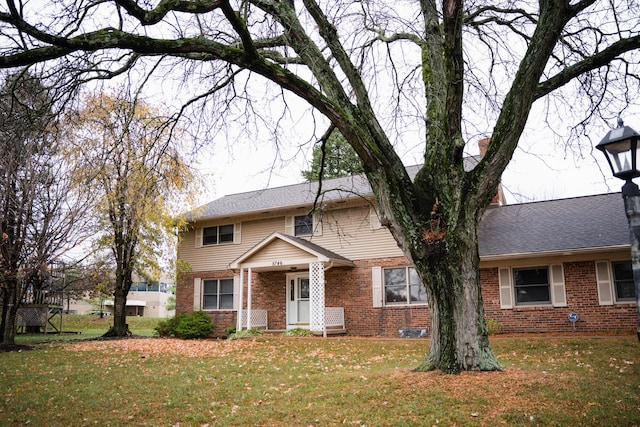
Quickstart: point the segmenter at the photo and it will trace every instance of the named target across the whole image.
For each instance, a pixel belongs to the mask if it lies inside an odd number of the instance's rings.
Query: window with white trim
[[[618,261],[600,260],[595,262],[596,272],[596,277],[599,305],[612,305],[618,303],[631,303],[635,302],[635,288],[631,261]]]
[[[530,305],[551,304],[549,273],[548,267],[535,267],[533,268],[523,268],[513,269],[513,275],[516,305]]]
[[[230,225],[226,225],[207,227],[202,228],[202,245],[214,245],[234,242],[234,225],[232,224]]]
[[[234,278],[226,278],[224,279],[206,279],[202,280],[202,310],[230,310],[234,309]]]
[[[294,235],[298,236],[313,235],[313,230],[314,222],[312,213],[307,215],[294,216]]]
[[[414,267],[397,267],[395,268],[387,268],[383,269],[384,290],[384,305],[427,304],[427,298],[425,290]]]
[[[553,265],[535,267],[499,268],[498,274],[500,303],[501,309],[511,309],[517,306],[522,307],[529,306],[550,305],[556,307],[567,307],[567,301],[563,264],[551,264]]]
[[[631,261],[624,261],[622,262],[613,262],[611,263],[613,275],[613,279],[616,302],[636,302],[635,288]]]

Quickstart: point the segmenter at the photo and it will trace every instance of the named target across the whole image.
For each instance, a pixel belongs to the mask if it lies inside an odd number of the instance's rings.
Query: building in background
[[[133,283],[127,298],[126,311],[127,316],[154,317],[164,318],[173,317],[175,314],[175,286],[167,281],[162,280],[156,283],[149,283],[142,281]],[[69,309],[64,311],[72,314],[99,314],[100,310],[99,302],[93,303],[89,297],[81,300],[70,300],[68,307]],[[103,303],[103,313],[106,315],[113,315],[113,300],[106,299]]]

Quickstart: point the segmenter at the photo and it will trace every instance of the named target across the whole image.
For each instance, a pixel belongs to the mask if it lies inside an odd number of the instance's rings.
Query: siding
[[[311,239],[314,243],[354,261],[373,258],[401,256],[403,255],[388,230],[384,228],[372,229],[370,225],[370,214],[369,205],[328,210],[322,214],[323,232],[321,236],[313,236]],[[181,233],[181,240],[178,252],[180,259],[189,263],[193,272],[220,270],[226,269],[230,263],[242,255],[275,231],[284,232],[286,215],[301,215],[300,210],[291,210],[280,216],[246,221],[239,219],[227,219],[217,223],[210,222],[198,224],[198,227],[242,222],[242,233],[241,244],[233,244],[215,245],[196,248],[195,235],[195,229]]]
[[[375,258],[403,256],[402,252],[398,247],[390,232],[385,228],[372,229],[370,225],[370,210],[368,205],[328,211],[323,214],[323,236],[316,236],[311,239],[314,243],[354,261]]]
[[[281,240],[275,240],[254,255],[244,261],[243,263],[248,265],[255,264],[269,263],[274,260],[292,259],[290,258],[299,259],[305,259],[310,258],[309,253],[289,244]]]

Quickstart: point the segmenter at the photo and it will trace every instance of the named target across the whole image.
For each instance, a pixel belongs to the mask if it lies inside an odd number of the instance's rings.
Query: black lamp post
[[[640,188],[631,180],[640,176],[640,170],[637,162],[638,156],[640,134],[624,124],[622,120],[618,117],[618,128],[609,131],[596,147],[604,153],[615,177],[625,180],[622,190],[623,199],[630,230],[631,257],[635,291],[638,317],[638,340],[640,341],[640,221]]]

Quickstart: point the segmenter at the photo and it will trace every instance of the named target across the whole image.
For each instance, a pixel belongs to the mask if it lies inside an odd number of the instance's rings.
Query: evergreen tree
[[[302,171],[303,177],[308,181],[319,181],[321,178],[326,179],[335,178],[362,173],[363,169],[359,158],[351,146],[340,132],[332,128],[327,132],[328,138],[322,138],[314,148],[311,169]]]

